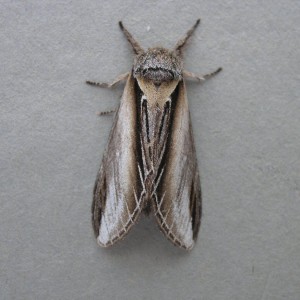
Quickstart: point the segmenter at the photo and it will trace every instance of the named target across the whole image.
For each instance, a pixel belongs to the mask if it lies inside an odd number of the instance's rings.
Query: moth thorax
[[[167,101],[170,100],[170,97],[179,82],[179,80],[166,81],[161,82],[159,85],[154,81],[147,79],[143,77],[138,77],[137,79],[139,86],[147,100],[148,105],[151,107],[158,105],[159,108],[162,109]]]

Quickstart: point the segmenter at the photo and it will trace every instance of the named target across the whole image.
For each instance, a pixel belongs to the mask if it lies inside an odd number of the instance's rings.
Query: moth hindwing
[[[203,76],[199,76],[183,70],[182,51],[184,46],[195,30],[201,20],[197,20],[193,27],[180,39],[172,50],[159,47],[144,50],[123,25],[119,23],[121,29],[132,46],[135,54],[133,67],[131,72],[120,76],[110,84],[87,81],[87,83],[103,87],[112,87],[123,79],[127,80],[121,101],[115,117],[109,140],[95,184],[92,208],[92,225],[99,245],[106,247],[110,246],[125,236],[136,222],[142,212],[153,214],[161,230],[167,238],[177,246],[186,249],[191,249],[194,245],[199,229],[201,217],[201,197],[200,182],[185,85],[184,78],[189,77],[202,81],[218,73],[222,68]]]

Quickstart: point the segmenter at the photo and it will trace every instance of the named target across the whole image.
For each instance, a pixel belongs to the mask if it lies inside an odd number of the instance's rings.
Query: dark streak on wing
[[[149,119],[147,106],[147,102],[146,100],[142,100],[142,115],[146,116],[144,121],[146,126],[146,131],[147,139],[148,143],[150,143],[149,128]]]
[[[136,101],[136,129],[137,135],[138,135],[142,132],[142,125],[140,121],[140,114],[142,113],[141,100],[143,96],[143,93],[139,87],[137,80],[135,80],[134,91],[135,89]],[[143,166],[142,155],[142,142],[140,136],[137,137],[136,141],[137,157],[137,163],[139,166]],[[143,178],[145,178],[145,175],[144,168],[139,169],[142,173]]]
[[[172,127],[173,122],[174,112],[176,107],[178,95],[178,91],[179,85],[177,85],[177,86],[171,95],[171,101],[167,101],[164,107],[164,112],[161,123],[159,134],[159,142],[162,142],[161,139],[163,137],[167,138],[166,148],[165,149],[160,166],[159,166],[156,179],[156,183],[161,173],[167,162],[168,156],[168,149],[170,148],[171,138],[170,131]]]
[[[161,140],[162,134],[162,132],[165,125],[166,127],[166,121],[165,123],[166,116],[170,108],[170,101],[167,101],[164,106],[164,110],[162,118],[160,127],[159,132],[158,139]]]

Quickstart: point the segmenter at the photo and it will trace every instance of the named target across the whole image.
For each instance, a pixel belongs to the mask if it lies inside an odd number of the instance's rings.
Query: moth
[[[135,55],[132,71],[119,76],[111,83],[101,83],[86,81],[89,84],[110,89],[123,80],[126,80],[125,88],[118,108],[116,112],[107,147],[95,182],[92,206],[92,226],[99,245],[105,247],[109,247],[123,238],[137,221],[142,212],[154,215],[161,231],[175,245],[188,250],[193,247],[198,234],[201,218],[201,195],[200,182],[185,83],[185,78],[193,78],[201,82],[220,72],[221,68],[207,75],[199,76],[184,70],[182,56],[184,47],[201,21],[197,20],[193,27],[176,43],[174,49],[170,50],[160,47],[151,48],[144,50],[123,25],[120,21],[120,27],[133,49]]]

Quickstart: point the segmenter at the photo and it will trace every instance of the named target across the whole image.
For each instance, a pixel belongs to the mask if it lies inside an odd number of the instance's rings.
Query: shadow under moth
[[[170,50],[160,47],[150,48],[145,51],[123,25],[120,21],[120,27],[133,49],[135,56],[132,71],[119,76],[110,84],[87,81],[88,84],[107,88],[111,88],[121,81],[126,80],[124,91],[116,114],[106,150],[95,182],[92,209],[92,224],[97,241],[100,246],[107,247],[114,244],[125,236],[137,221],[142,212],[154,215],[160,229],[169,240],[175,245],[188,250],[193,247],[198,234],[201,218],[201,192],[197,161],[184,78],[191,78],[201,82],[221,71],[221,67],[209,74],[202,76],[196,75],[183,69],[182,49],[201,21],[197,20],[193,27],[176,43],[174,49]]]

